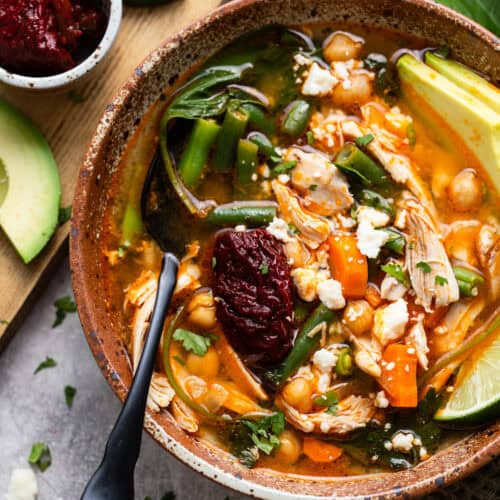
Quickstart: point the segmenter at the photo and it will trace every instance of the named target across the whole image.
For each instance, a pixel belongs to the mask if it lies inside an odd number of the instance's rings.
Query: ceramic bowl
[[[10,72],[0,66],[0,81],[8,85],[22,89],[48,91],[49,90],[58,90],[72,86],[78,80],[80,80],[90,74],[99,64],[111,48],[116,38],[121,23],[122,13],[122,0],[103,0],[103,6],[108,19],[106,30],[99,44],[91,54],[79,64],[67,71],[53,75],[40,77],[28,76]]]
[[[448,44],[458,59],[498,81],[500,77],[500,50],[498,38],[464,17],[431,1],[422,0],[258,0],[242,0],[227,4],[165,42],[140,64],[106,110],[94,136],[80,172],[74,200],[70,250],[74,290],[81,321],[91,349],[102,372],[118,397],[124,401],[131,382],[130,364],[120,334],[126,327],[120,305],[113,303],[102,280],[100,236],[105,229],[102,222],[105,209],[110,202],[109,187],[127,143],[145,112],[156,100],[164,89],[172,85],[186,69],[203,60],[243,33],[271,23],[295,24],[314,21],[338,21],[384,28],[425,38],[436,46]],[[261,498],[284,499],[309,498],[397,498],[423,494],[462,478],[490,460],[500,452],[500,423],[493,424],[486,429],[473,433],[409,470],[352,477],[322,478],[306,478],[260,469],[247,470],[232,457],[183,432],[167,412],[156,414],[148,412],[145,421],[146,430],[167,450],[180,460],[205,476],[235,490]]]

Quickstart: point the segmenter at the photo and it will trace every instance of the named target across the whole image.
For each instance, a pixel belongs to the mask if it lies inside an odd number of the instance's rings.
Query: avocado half
[[[32,261],[49,241],[57,226],[61,194],[61,184],[56,164],[49,146],[37,127],[25,116],[0,98],[0,225],[3,230],[25,263]]]
[[[493,183],[500,189],[500,115],[490,101],[495,95],[496,89],[483,79],[463,66],[456,64],[446,64],[435,60],[436,56],[427,56],[427,60],[440,70],[437,71],[408,53],[398,59],[397,66],[400,78],[403,84],[403,90],[407,86],[445,120],[448,125],[458,134],[473,153],[489,175]],[[475,92],[470,91],[471,86],[475,87]]]

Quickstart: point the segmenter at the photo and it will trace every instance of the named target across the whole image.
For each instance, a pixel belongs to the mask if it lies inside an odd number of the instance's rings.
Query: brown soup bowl
[[[103,216],[111,201],[110,188],[128,139],[132,136],[144,114],[157,99],[162,91],[172,85],[179,75],[244,33],[271,23],[296,24],[307,22],[338,22],[386,29],[426,39],[435,46],[447,44],[459,60],[487,75],[494,81],[500,80],[500,43],[498,38],[466,18],[428,0],[242,0],[229,3],[166,41],[138,66],[112,103],[108,105],[95,133],[80,171],[74,199],[70,249],[74,291],[84,332],[99,367],[116,394],[122,401],[126,398],[132,379],[129,359],[120,333],[127,328],[121,305],[114,303],[102,281],[102,246]],[[155,440],[180,460],[203,475],[237,491],[262,498],[392,498],[422,495],[466,476],[500,453],[500,423],[492,424],[487,428],[473,433],[409,470],[356,476],[327,478],[294,476],[265,469],[247,470],[231,456],[182,431],[167,412],[155,413],[147,412],[144,426]]]

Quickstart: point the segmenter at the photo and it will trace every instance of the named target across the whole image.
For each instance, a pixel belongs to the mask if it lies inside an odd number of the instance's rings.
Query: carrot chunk
[[[343,451],[342,449],[332,444],[324,442],[320,440],[306,437],[303,444],[303,451],[306,456],[315,462],[324,463],[333,462],[341,456]]]
[[[390,404],[394,407],[403,407],[405,408],[416,407],[418,402],[417,387],[417,359],[414,348],[410,345],[396,344],[389,344],[383,352],[382,361],[382,372],[378,381],[387,394]]]
[[[368,264],[367,259],[358,249],[356,243],[356,239],[354,235],[346,234],[348,235],[331,235],[328,240],[330,250],[329,256],[331,271],[334,278],[342,284],[343,293],[346,298],[352,299],[361,298],[365,295],[368,281]]]

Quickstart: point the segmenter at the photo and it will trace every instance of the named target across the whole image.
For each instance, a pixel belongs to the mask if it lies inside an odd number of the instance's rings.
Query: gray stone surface
[[[64,261],[8,347],[0,356],[0,500],[4,497],[13,467],[27,467],[27,457],[34,442],[43,441],[49,444],[52,454],[52,465],[44,474],[37,472],[41,500],[73,500],[79,498],[86,482],[100,461],[106,438],[121,406],[99,371],[85,340],[76,314],[69,315],[61,326],[52,329],[55,312],[52,304],[56,298],[72,294],[68,266]],[[160,500],[164,492],[175,491],[179,500],[224,500],[227,495],[233,500],[244,498],[204,478],[177,461],[145,434],[141,455],[136,472],[136,498],[141,500],[148,495],[154,500]],[[78,391],[71,410],[65,406],[64,385],[73,385]],[[44,370],[34,376],[33,371],[46,356],[54,358],[58,363],[56,367]]]

